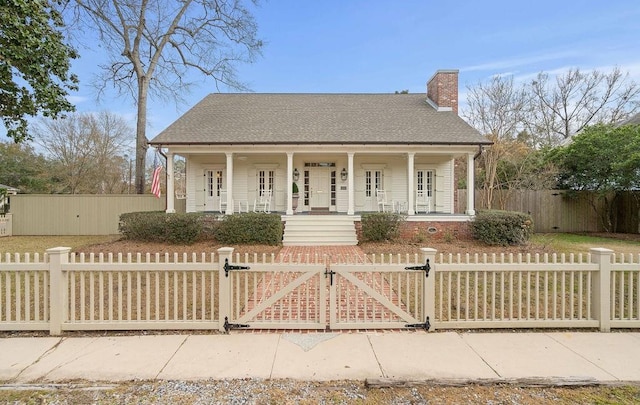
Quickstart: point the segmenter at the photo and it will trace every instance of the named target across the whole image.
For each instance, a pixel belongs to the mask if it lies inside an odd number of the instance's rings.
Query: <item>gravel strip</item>
[[[548,387],[527,388],[510,385],[469,385],[461,387],[435,386],[419,386],[404,388],[366,388],[364,382],[350,381],[310,382],[291,380],[239,379],[233,380],[179,381],[134,381],[117,385],[80,382],[65,384],[35,384],[30,390],[28,386],[0,386],[0,403],[21,404],[43,403],[48,404],[249,404],[441,404],[529,404],[533,405],[567,403],[638,403],[640,399],[640,386],[562,387]]]

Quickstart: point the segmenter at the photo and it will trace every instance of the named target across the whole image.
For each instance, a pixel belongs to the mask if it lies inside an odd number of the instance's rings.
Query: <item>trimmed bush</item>
[[[245,213],[226,216],[218,225],[216,232],[216,238],[220,243],[229,244],[254,244],[277,245],[282,242],[283,230],[283,225],[280,216],[276,214],[256,213]]]
[[[119,231],[124,239],[152,242],[159,242],[175,244],[190,244],[195,242],[201,237],[203,229],[201,215],[197,214],[188,214],[178,213],[168,214],[164,212],[157,212],[145,212],[125,213],[120,216]]]
[[[499,245],[503,246],[512,245],[521,245],[527,243],[533,231],[533,222],[530,215],[520,212],[493,210],[487,211],[480,211],[476,216],[472,224],[472,230],[474,238],[490,245]]]
[[[380,212],[375,213],[366,213],[361,215],[362,236],[365,241],[391,241],[399,238],[401,225],[405,219],[403,215],[394,213]]]
[[[161,211],[153,212],[134,212],[121,214],[118,229],[124,239],[142,241],[159,242],[163,241],[165,228],[164,223],[167,214]]]
[[[202,225],[200,222],[198,217],[194,215],[184,214],[174,214],[176,213],[167,215],[166,224],[167,228],[166,237],[167,242],[174,244],[192,244],[198,240],[202,232]]]

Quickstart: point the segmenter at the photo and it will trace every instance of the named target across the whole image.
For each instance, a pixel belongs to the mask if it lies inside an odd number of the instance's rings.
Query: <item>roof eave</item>
[[[427,146],[432,145],[464,145],[491,145],[494,143],[486,139],[478,141],[450,142],[441,141],[421,142],[414,142],[410,141],[400,142],[372,141],[360,142],[354,141],[332,142],[287,142],[283,141],[267,142],[180,142],[158,142],[151,141],[147,143],[150,145],[162,147],[167,147],[172,145],[183,146],[224,145],[228,146],[275,145],[363,145],[367,144],[376,145],[423,145]]]

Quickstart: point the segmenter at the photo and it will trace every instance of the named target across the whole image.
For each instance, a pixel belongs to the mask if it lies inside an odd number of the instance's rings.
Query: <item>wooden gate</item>
[[[249,327],[255,329],[326,329],[327,310],[326,305],[327,285],[324,273],[326,269],[325,265],[280,264],[252,264],[249,268],[230,272],[230,300],[231,316],[227,323],[234,327]]]
[[[416,327],[423,327],[420,323],[426,323],[427,313],[425,295],[426,282],[425,272],[421,269],[409,270],[403,265],[335,265],[331,266],[329,285],[329,329],[374,329]]]
[[[429,329],[429,310],[426,301],[428,266],[408,266],[397,264],[302,264],[278,263],[274,264],[253,264],[243,267],[237,266],[228,273],[229,304],[230,314],[226,315],[225,328],[278,329],[371,329],[419,327]],[[226,299],[221,292],[221,300]]]

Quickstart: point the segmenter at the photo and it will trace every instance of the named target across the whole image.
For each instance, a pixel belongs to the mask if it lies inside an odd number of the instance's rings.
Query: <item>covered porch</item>
[[[224,146],[216,148],[202,146],[183,148],[178,146],[167,149],[167,195],[174,195],[174,156],[179,155],[186,159],[186,212],[216,212],[228,215],[241,212],[278,212],[285,216],[323,214],[355,216],[368,212],[386,211],[406,214],[408,220],[467,220],[475,214],[473,195],[469,193],[466,203],[466,212],[455,212],[454,158],[462,155],[467,162],[466,183],[474,183],[474,159],[478,152],[476,145],[403,147],[396,145],[327,146],[323,145],[312,146],[288,145],[286,147],[266,146],[240,147]],[[175,212],[173,199],[168,198],[167,212]]]

